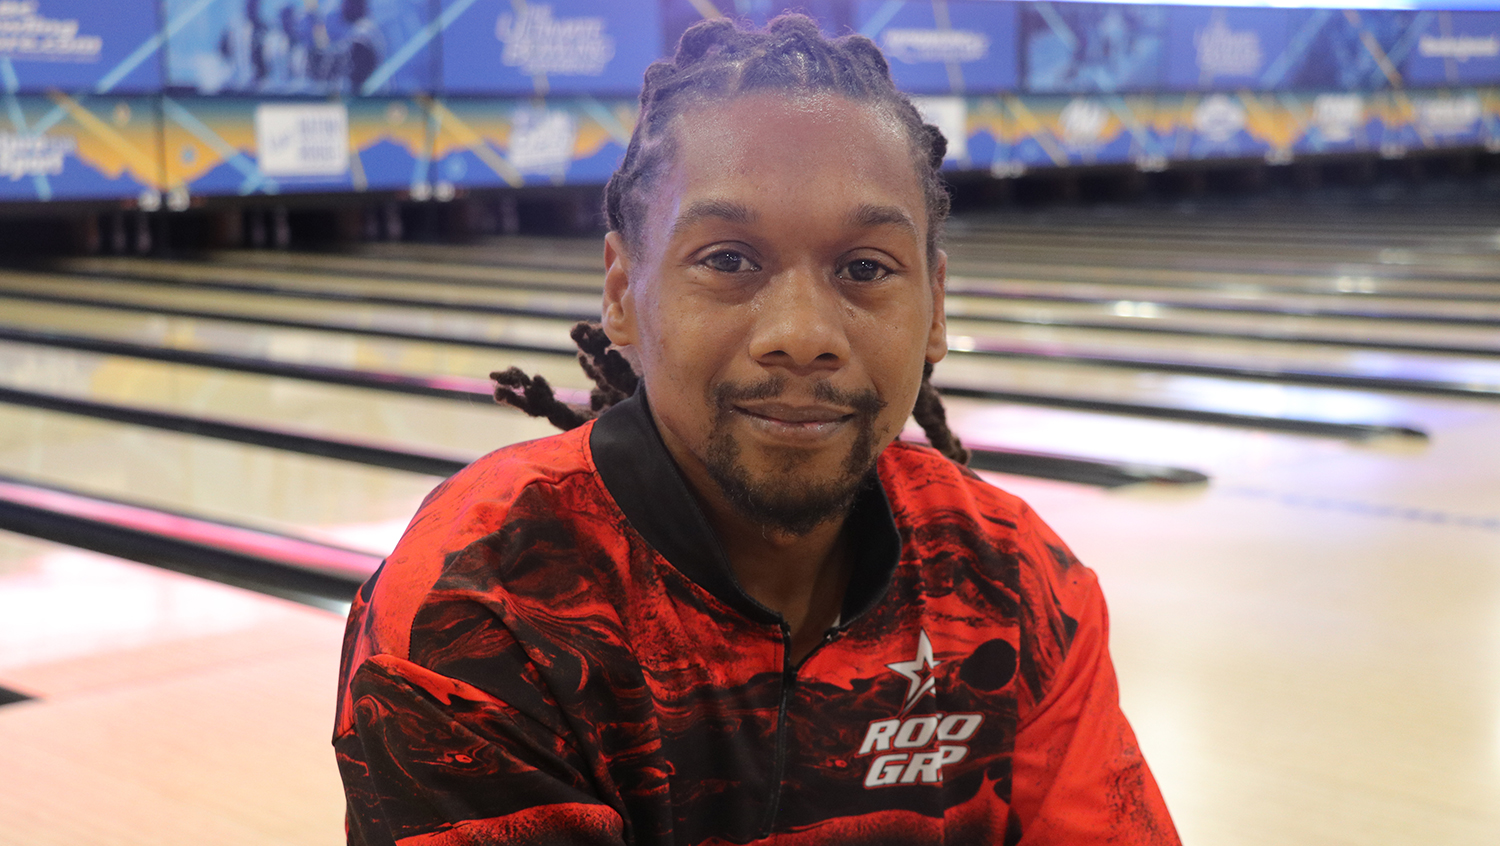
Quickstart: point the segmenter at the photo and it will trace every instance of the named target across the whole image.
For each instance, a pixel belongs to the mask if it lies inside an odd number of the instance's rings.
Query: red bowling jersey
[[[334,744],[346,791],[348,841],[358,844],[840,844],[1176,844],[1178,837],[1121,710],[1108,650],[1105,606],[1094,576],[1024,504],[927,448],[898,442],[885,449],[850,515],[857,563],[838,624],[800,665],[790,662],[788,627],[738,587],[721,549],[637,396],[571,433],[500,449],[457,474],[431,493],[393,554],[356,597],[346,634]]]

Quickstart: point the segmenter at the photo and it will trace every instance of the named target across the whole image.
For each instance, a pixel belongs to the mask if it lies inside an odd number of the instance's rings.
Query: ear
[[[926,361],[935,364],[946,356],[948,350],[945,305],[946,270],[947,254],[940,249],[937,253],[937,260],[932,272],[933,306],[933,314],[927,346]]]
[[[630,258],[619,232],[611,231],[605,235],[604,254],[606,269],[602,313],[602,325],[611,342],[618,347],[625,347],[637,342],[637,326],[634,299],[635,289],[630,280]]]

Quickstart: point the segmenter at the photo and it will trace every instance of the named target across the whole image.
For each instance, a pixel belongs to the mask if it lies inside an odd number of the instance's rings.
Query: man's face
[[[924,197],[906,137],[882,109],[834,95],[755,93],[687,111],[674,127],[676,155],[650,196],[637,250],[628,253],[616,232],[608,236],[604,325],[614,343],[632,349],[665,444],[696,489],[761,526],[797,535],[843,513],[878,453],[900,432],[915,402],[924,361],[938,361],[946,351],[942,298],[943,259],[929,267]]]

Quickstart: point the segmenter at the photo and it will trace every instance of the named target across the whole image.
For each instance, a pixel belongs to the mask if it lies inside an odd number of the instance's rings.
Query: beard
[[[837,475],[830,479],[812,480],[799,471],[809,456],[805,450],[787,448],[771,452],[772,469],[755,479],[741,461],[741,446],[732,434],[730,423],[735,402],[771,399],[784,392],[788,380],[784,377],[773,377],[756,385],[740,386],[722,383],[710,388],[709,399],[715,410],[715,419],[703,460],[708,472],[738,514],[766,529],[796,536],[804,536],[821,524],[847,515],[877,459],[875,418],[887,405],[873,390],[844,392],[822,382],[815,383],[814,398],[819,402],[852,408],[855,437]]]

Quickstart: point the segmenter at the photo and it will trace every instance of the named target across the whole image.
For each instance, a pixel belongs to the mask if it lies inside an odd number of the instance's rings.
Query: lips
[[[853,410],[820,404],[805,405],[774,403],[748,403],[734,406],[735,410],[745,415],[779,425],[798,427],[814,427],[845,422],[854,416]]]

